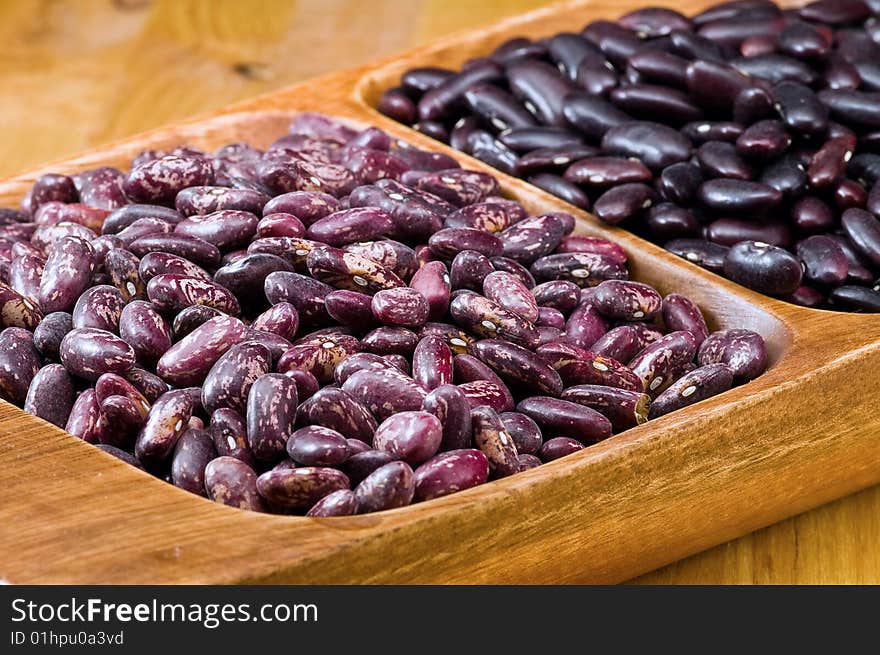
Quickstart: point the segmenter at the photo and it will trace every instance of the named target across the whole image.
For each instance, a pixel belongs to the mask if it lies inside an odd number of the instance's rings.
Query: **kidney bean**
[[[530,151],[519,158],[516,164],[515,174],[521,177],[525,177],[535,173],[561,172],[574,162],[586,158],[597,156],[600,152],[596,148],[580,144],[574,144],[551,148],[543,148]]]
[[[13,256],[9,263],[8,274],[4,276],[8,281],[8,286],[20,296],[28,298],[33,301],[32,305],[36,308],[33,304],[38,300],[41,279],[44,269],[45,259],[40,255],[27,252],[17,256]]]
[[[740,214],[747,213],[763,213],[781,202],[783,194],[778,190],[764,183],[722,178],[705,181],[701,184],[698,191],[698,198],[705,206],[720,212],[728,212]]]
[[[811,135],[820,134],[828,128],[828,109],[810,88],[798,82],[790,81],[783,81],[773,86],[773,93],[783,121],[788,128],[796,132]]]
[[[261,512],[267,511],[266,505],[257,490],[257,476],[253,469],[247,464],[233,457],[222,456],[213,460],[206,465],[204,474],[207,496],[213,501],[233,507]]]
[[[394,327],[407,327],[416,328],[422,325],[427,321],[430,309],[427,299],[416,290],[406,287],[381,290],[372,297],[371,307],[376,320],[386,325]]]
[[[259,192],[247,189],[237,189],[219,186],[196,186],[182,189],[175,198],[175,209],[184,216],[205,215],[222,210],[233,210],[257,214],[261,213],[264,205],[269,201],[269,197]]]
[[[569,387],[562,394],[562,399],[587,407],[603,415],[611,423],[614,433],[626,430],[648,421],[648,412],[651,401],[649,396],[639,391],[599,385],[591,385],[587,384]]]
[[[686,204],[690,203],[695,197],[703,178],[699,167],[691,163],[680,162],[664,168],[657,180],[656,184],[657,190],[661,197],[671,202]]]
[[[357,499],[353,491],[346,489],[342,489],[329,493],[316,503],[312,507],[306,514],[307,517],[322,517],[349,516],[357,513]]]
[[[256,232],[258,238],[281,237],[293,237],[297,238],[304,237],[306,233],[306,228],[300,219],[293,215],[279,212],[266,216],[258,221]]]
[[[17,327],[29,330],[34,330],[43,318],[43,314],[33,301],[0,281],[0,327]]]
[[[123,378],[135,387],[150,403],[155,402],[156,399],[169,390],[169,386],[156,375],[139,367],[135,367],[123,373]]]
[[[120,233],[137,221],[143,219],[157,219],[173,225],[183,220],[183,215],[173,209],[151,204],[141,204],[135,203],[124,205],[116,209],[104,219],[101,231],[104,235]]]
[[[175,226],[174,233],[201,239],[215,246],[222,251],[228,251],[246,245],[256,233],[259,220],[253,212],[228,209],[224,209],[204,215],[197,215],[189,216]]]
[[[392,240],[385,239],[377,241],[372,241],[349,244],[344,250],[367,258],[381,265],[390,270],[403,280],[409,280],[419,269],[419,265],[415,251],[404,244]]]
[[[40,282],[39,300],[42,310],[47,313],[71,309],[79,295],[87,288],[92,271],[93,249],[88,242],[78,237],[64,237],[58,241],[49,253]]]
[[[880,266],[880,221],[870,213],[858,208],[850,208],[843,212],[841,223],[845,234],[859,255],[876,266]]]
[[[649,84],[625,84],[611,90],[609,97],[614,104],[628,113],[636,117],[649,118],[658,118],[672,124],[679,125],[702,118],[704,112],[692,102],[687,94],[680,90],[667,87]]]
[[[714,221],[704,228],[704,234],[711,241],[726,246],[733,246],[743,241],[755,241],[767,243],[774,246],[786,247],[790,246],[793,240],[792,232],[787,224],[776,221],[770,221],[758,223],[746,219],[728,218],[722,218]]]
[[[123,299],[127,302],[133,300],[143,300],[147,299],[146,288],[146,282],[139,276],[139,269],[140,261],[136,256],[125,250],[119,249],[112,249],[107,254],[104,261],[104,267],[109,276],[112,283],[122,295]]]
[[[874,128],[880,127],[880,122],[875,109],[880,98],[880,93],[873,91],[860,91],[847,88],[827,89],[818,92],[818,100],[826,106],[835,118],[847,124],[856,124],[863,127]]]
[[[735,384],[740,384],[755,378],[765,370],[767,363],[767,352],[763,338],[758,334],[750,330],[742,329],[731,329],[716,332],[709,336],[700,347],[698,355],[698,361],[701,367],[706,365],[719,363],[729,365],[733,371]]]
[[[287,452],[294,461],[303,466],[338,466],[348,459],[350,452],[348,443],[342,435],[334,430],[319,426],[312,425],[299,429],[293,433],[287,443]]]
[[[548,307],[543,307],[539,309],[539,316],[536,325],[539,329],[544,328],[552,328],[558,330],[560,336],[564,330],[566,321],[565,317],[559,310]]]
[[[513,95],[494,85],[485,83],[481,83],[468,88],[463,95],[464,101],[468,108],[482,119],[500,131],[511,128],[536,126],[535,118],[527,111]]]
[[[505,339],[526,348],[532,348],[537,345],[539,338],[537,331],[533,325],[518,315],[506,309],[486,298],[475,294],[457,296],[450,304],[450,313],[455,321],[466,330],[486,338],[498,338]]]
[[[489,366],[504,380],[523,388],[534,389],[546,395],[558,395],[562,389],[562,381],[558,373],[538,356],[526,349],[511,343],[496,339],[486,339],[473,343],[470,348],[473,354]]]
[[[418,335],[412,331],[402,327],[395,327],[383,326],[373,330],[365,335],[361,342],[362,347],[368,352],[381,355],[396,354],[407,356],[411,355],[419,339]]]
[[[533,419],[541,427],[542,431],[556,434],[560,433],[583,443],[595,443],[611,436],[612,431],[610,421],[601,414],[585,406],[565,400],[543,396],[534,396],[521,401],[517,406],[517,410]]]
[[[138,219],[130,225],[115,235],[123,243],[123,247],[129,248],[133,242],[141,238],[156,235],[166,235],[172,233],[175,227],[173,224],[158,218],[149,217]]]
[[[582,138],[567,128],[547,127],[534,127],[512,128],[499,133],[498,139],[502,145],[517,153],[524,153],[543,148],[551,148],[583,145]]]
[[[720,177],[744,180],[751,180],[754,176],[754,170],[751,165],[739,156],[736,147],[732,144],[719,141],[708,141],[697,148],[696,157],[705,174],[710,177]]]
[[[69,372],[88,380],[97,380],[100,375],[108,372],[123,373],[134,366],[136,358],[134,349],[127,343],[113,333],[95,328],[77,328],[67,333],[60,343],[59,354],[61,362]]]
[[[346,290],[340,290],[329,293],[325,298],[325,306],[328,313],[333,319],[344,325],[360,330],[368,330],[376,324],[371,308],[371,299],[369,295]]]
[[[533,263],[530,270],[536,281],[541,282],[552,280],[564,280],[573,282],[579,286],[584,287],[594,286],[607,279],[628,279],[628,271],[626,267],[602,254],[578,252],[576,253],[563,253],[544,256]]]
[[[664,248],[674,254],[711,271],[719,273],[723,270],[723,263],[729,248],[724,246],[699,239],[675,239],[666,243]]]
[[[299,315],[294,305],[284,302],[280,302],[272,306],[254,319],[250,326],[253,329],[273,333],[289,340],[293,339],[299,327]],[[348,292],[334,292],[337,293],[350,293]]]
[[[94,389],[85,389],[74,401],[64,428],[66,432],[89,443],[98,443],[98,423],[100,410]]]
[[[130,251],[138,257],[142,257],[151,252],[163,252],[179,256],[203,267],[210,268],[215,268],[219,265],[221,258],[220,250],[214,245],[196,237],[180,234],[154,234],[139,238],[129,245]]]
[[[810,308],[819,308],[826,300],[825,295],[816,289],[805,285],[801,285],[791,294],[785,297],[785,300],[794,304]]]
[[[256,481],[256,487],[261,496],[273,505],[293,509],[311,507],[331,492],[348,489],[349,485],[348,477],[336,469],[324,467],[303,467],[301,468],[273,469],[259,476]]]
[[[663,297],[662,313],[663,321],[667,329],[674,332],[683,330],[691,333],[695,338],[698,348],[709,335],[709,331],[701,311],[692,301],[682,295],[673,293]]]
[[[543,437],[540,429],[533,419],[525,414],[517,412],[504,412],[499,415],[503,423],[508,434],[516,445],[517,451],[520,455],[537,453],[543,443]]]
[[[668,126],[648,121],[630,121],[611,128],[602,137],[601,149],[608,154],[637,158],[649,168],[653,170],[659,170],[677,162],[683,161],[689,157],[691,152],[691,141],[681,134]]]
[[[584,384],[597,384],[641,391],[644,385],[639,377],[622,364],[612,358],[598,355],[572,344],[561,342],[555,342],[543,345],[537,350],[537,354],[558,372],[565,386]]]
[[[724,264],[724,273],[730,279],[743,285],[769,295],[784,295],[793,292],[800,284],[802,277],[801,265],[795,257],[783,249],[762,242],[752,241],[743,241],[732,247],[725,257]]]
[[[55,312],[44,316],[33,330],[33,343],[39,354],[48,360],[58,360],[60,344],[66,334],[73,329],[71,315],[65,312]]]
[[[406,462],[394,461],[383,465],[377,468],[359,483],[354,491],[359,513],[367,513],[397,508],[410,504],[415,492],[415,487],[413,471]]]
[[[732,386],[733,378],[733,371],[731,367],[723,363],[706,365],[686,373],[672,384],[655,399],[650,408],[650,418],[655,418],[695,403],[728,390]]]
[[[543,124],[558,127],[566,127],[567,123],[563,115],[563,100],[567,96],[578,91],[578,87],[569,79],[560,74],[558,69],[547,63],[535,60],[519,60],[507,64],[506,71],[507,80],[514,95],[522,101],[530,112],[539,118]],[[512,127],[524,127],[529,125],[508,125]]]
[[[546,463],[568,455],[583,449],[585,445],[574,439],[566,437],[555,437],[545,442],[538,452],[538,456],[541,462]]]
[[[495,270],[489,259],[476,251],[464,250],[456,255],[450,266],[449,275],[451,289],[457,290],[462,289],[481,290],[485,277]]]
[[[388,89],[381,95],[376,107],[379,112],[399,122],[407,124],[413,124],[417,119],[418,115],[416,105],[409,97],[403,89],[398,87]]]
[[[222,312],[214,308],[203,305],[193,305],[182,310],[174,317],[171,327],[171,332],[175,341],[183,338],[212,318],[223,316]]]
[[[852,310],[868,312],[880,312],[880,292],[875,288],[851,285],[842,285],[832,290],[828,298],[832,304]]]
[[[635,33],[615,23],[604,20],[595,20],[588,24],[582,32],[582,36],[599,48],[611,62],[618,66],[623,65],[628,57],[638,50],[642,43]]]
[[[404,88],[417,93],[424,93],[438,86],[455,75],[454,71],[447,69],[435,67],[422,67],[408,70],[401,78],[401,82]]]
[[[570,342],[582,348],[590,348],[608,329],[607,323],[591,304],[585,303],[574,310],[567,320],[565,328],[565,340]]]
[[[192,398],[187,390],[173,390],[164,394],[153,403],[144,425],[137,437],[134,450],[136,457],[147,467],[159,465],[173,453],[179,439],[186,429],[188,421],[193,411]]]
[[[149,300],[162,312],[178,312],[191,305],[202,305],[214,308],[226,314],[237,316],[240,312],[240,307],[237,299],[227,288],[202,279],[176,274],[162,274],[152,278],[147,286],[147,293]]]
[[[73,382],[70,376],[61,364],[48,364],[37,371],[30,382],[23,406],[24,411],[47,421],[59,427],[64,428],[71,414],[75,397]]]
[[[416,411],[420,409],[427,393],[423,387],[411,378],[392,369],[384,370],[366,370],[358,371],[348,378],[342,386],[342,390],[349,394],[363,405],[380,421],[395,413],[403,411]]]
[[[629,367],[643,382],[646,390],[655,391],[664,384],[668,382],[674,370],[691,361],[697,351],[697,340],[690,331],[682,330],[669,333],[643,348],[629,363]]]
[[[804,277],[808,280],[823,286],[830,286],[835,287],[845,283],[849,268],[849,263],[841,247],[831,238],[819,235],[814,235],[798,243],[796,252],[798,257],[803,264]]]
[[[503,422],[495,411],[487,406],[480,406],[472,409],[472,426],[475,444],[487,459],[489,469],[495,477],[504,477],[516,473],[519,469],[516,446],[507,432]]]
[[[799,10],[799,15],[804,19],[821,23],[828,23],[834,25],[839,25],[858,22],[868,17],[870,13],[869,7],[860,0],[817,0],[806,5]]]
[[[312,374],[321,383],[326,383],[333,379],[333,372],[338,363],[360,349],[360,345],[357,339],[351,336],[338,334],[323,336],[310,343],[298,343],[287,349],[278,361],[276,367],[279,373],[285,373],[295,368],[305,370]]]
[[[183,433],[177,443],[173,454],[171,466],[171,480],[174,485],[192,493],[199,495],[206,496],[207,492],[205,488],[205,471],[209,463],[218,456],[210,434],[204,430],[190,429]]]
[[[421,465],[414,473],[415,500],[419,502],[447,495],[485,483],[489,473],[489,463],[487,458],[481,451],[473,449],[457,449],[439,454]]]
[[[419,121],[430,121],[446,118],[461,100],[465,91],[482,82],[490,82],[500,79],[502,75],[502,69],[499,64],[485,59],[467,70],[455,74],[426,92],[417,103]]]
[[[656,194],[651,188],[644,184],[638,183],[628,183],[608,189],[596,200],[593,206],[593,213],[606,224],[615,225],[633,218],[651,206],[656,201]]]
[[[207,374],[201,392],[202,405],[207,412],[213,414],[217,409],[229,408],[240,412],[244,411],[250,388],[256,380],[269,372],[270,366],[270,352],[264,345],[252,341],[234,345],[216,361]]]

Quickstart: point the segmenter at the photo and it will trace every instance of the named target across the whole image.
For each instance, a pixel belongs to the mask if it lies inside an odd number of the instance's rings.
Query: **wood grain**
[[[364,61],[455,29],[543,3],[539,2],[412,2],[375,0],[368,5],[341,0],[318,2],[95,2],[73,3],[0,3],[0,32],[10,47],[0,66],[0,76],[10,96],[24,101],[0,105],[0,124],[16,126],[0,144],[0,174],[248,97],[314,74]],[[416,525],[453,528],[451,554],[461,549],[476,557],[474,567],[455,567],[448,556],[431,559],[435,573],[425,573],[404,539],[376,530],[367,516],[338,532],[358,534],[361,557],[399,558],[399,567],[383,574],[364,568],[310,572],[306,564],[294,565],[283,547],[270,563],[241,562],[232,578],[200,566],[183,573],[179,569],[194,558],[220,566],[209,532],[233,523],[240,531],[224,553],[244,557],[253,518],[233,516],[171,489],[134,478],[168,511],[173,526],[145,526],[139,537],[154,540],[133,552],[147,565],[141,581],[166,580],[438,580],[482,581],[515,580],[603,581],[619,579],[668,561],[671,548],[683,556],[768,522],[781,511],[773,490],[773,476],[764,470],[766,488],[751,490],[752,517],[735,517],[747,498],[713,505],[710,496],[724,491],[719,482],[743,481],[743,470],[707,470],[710,461],[689,462],[687,452],[671,448],[657,466],[669,466],[669,455],[680,456],[681,476],[690,473],[708,484],[704,497],[670,500],[672,479],[655,489],[643,489],[622,452],[652,439],[670,445],[670,433],[649,438],[635,431],[594,452],[559,478],[569,477],[577,470],[606,477],[587,484],[578,479],[570,489],[523,476],[502,493],[522,499],[515,506],[495,492],[487,503],[501,515],[493,534],[480,533],[442,512],[418,517]],[[13,579],[132,581],[133,571],[118,567],[112,551],[127,542],[124,525],[146,512],[126,500],[133,473],[111,461],[96,460],[94,451],[15,413],[0,416],[0,459],[26,479],[49,475],[69,505],[82,508],[95,501],[85,480],[94,481],[102,497],[118,499],[125,511],[90,514],[83,523],[66,522],[77,548],[95,549],[87,570],[70,571],[79,560],[75,553],[60,557],[44,544],[47,536],[64,534],[48,523],[58,512],[49,498],[28,500],[42,525],[27,524],[14,535],[0,530],[0,552],[30,547],[22,564],[58,559],[38,570],[0,572]],[[879,582],[880,574],[880,489],[874,488],[700,554],[638,579],[648,583]],[[793,406],[763,427],[778,431],[757,435],[747,418],[724,427],[723,433],[745,437],[746,447],[762,446],[761,456],[750,464],[760,469],[773,460],[792,475],[798,470],[794,455],[828,463],[828,476],[804,473],[785,513],[801,510],[877,479],[868,461],[845,478],[834,468],[851,461],[844,447],[874,448],[863,435],[845,434],[839,445],[831,438],[842,426],[826,426],[814,407],[804,406],[800,415]],[[639,269],[647,280],[649,266],[667,287],[696,284],[703,296],[716,295],[712,311],[719,325],[732,320],[743,306],[718,304],[713,280],[694,276],[649,246]],[[651,542],[638,545],[629,534],[627,557],[640,556],[639,566],[613,557],[599,563],[578,556],[602,554],[634,517],[620,516],[621,507],[660,500],[672,504],[637,528]],[[164,131],[151,138],[171,141],[196,135],[216,144],[223,134],[266,139],[282,128],[286,116],[275,115],[256,126]],[[305,89],[256,103],[250,108],[282,109],[299,105],[320,110],[327,88],[353,84],[354,75]],[[602,529],[534,498],[538,487],[568,496],[577,489],[604,494],[576,508],[606,522]],[[20,506],[6,499],[32,496],[33,486],[12,482],[0,507],[0,526],[21,522]],[[680,520],[673,510],[689,511],[693,542],[681,544],[681,535],[663,529],[663,520]],[[763,310],[755,314],[752,297],[745,305],[749,318],[779,331],[778,352],[789,348],[785,331]],[[822,330],[824,313],[802,311],[795,330]],[[537,561],[550,551],[536,533],[551,526],[558,530],[551,557]],[[878,369],[875,354],[866,353],[858,366],[865,376]],[[360,87],[369,96],[389,74],[387,70]],[[470,508],[473,501],[462,496],[443,505],[451,510]],[[816,395],[824,395],[836,373],[813,382]],[[875,413],[853,413],[841,422],[876,421]],[[452,44],[447,49],[459,62],[473,51]],[[193,504],[199,508],[200,534],[190,534]],[[624,10],[620,4],[608,3],[598,9],[610,17]],[[547,204],[543,194],[520,190],[530,202]],[[269,518],[273,536],[293,529]],[[858,344],[845,329],[836,348]],[[807,500],[796,495],[812,485],[824,487]],[[127,157],[136,146],[115,148],[117,162]],[[789,436],[796,422],[813,430]],[[644,446],[639,466],[653,461]],[[528,27],[548,33],[547,20]],[[572,20],[564,19],[556,27],[570,29]],[[573,542],[595,538],[597,546]],[[516,566],[504,560],[518,553]],[[41,454],[52,445],[54,457]]]

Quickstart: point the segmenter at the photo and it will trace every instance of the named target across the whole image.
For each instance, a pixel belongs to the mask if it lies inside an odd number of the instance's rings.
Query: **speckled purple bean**
[[[262,512],[266,511],[266,506],[256,487],[257,476],[253,469],[247,464],[233,457],[221,456],[208,463],[205,469],[205,486],[208,498],[216,502],[232,507],[248,510]]]
[[[537,392],[543,395],[559,395],[563,387],[559,374],[541,358],[530,351],[514,344],[496,339],[485,339],[472,344],[470,349],[472,353],[493,369],[502,379],[523,389]]]
[[[169,155],[137,165],[128,173],[122,183],[122,189],[129,198],[136,202],[153,202],[160,205],[172,202],[179,191],[188,187],[209,185],[213,182],[214,172],[209,160],[199,157],[181,157]]]
[[[577,385],[567,388],[562,394],[562,398],[597,411],[609,420],[615,432],[619,432],[641,424],[648,420],[648,413],[651,400],[649,396],[639,391],[599,385]]]
[[[254,467],[254,459],[248,444],[246,424],[241,414],[229,408],[221,408],[211,414],[209,427],[214,445],[219,456],[229,456],[240,460],[249,466]]]
[[[588,349],[608,331],[608,323],[596,309],[589,303],[584,303],[574,310],[568,318],[565,328],[565,340],[583,349]]]
[[[534,325],[519,316],[484,297],[476,294],[464,294],[455,298],[450,305],[450,312],[455,322],[466,330],[486,338],[498,338],[505,339],[526,348],[535,348],[540,338]]]
[[[164,393],[169,390],[169,386],[160,378],[153,373],[141,368],[135,367],[124,373],[123,377],[135,387],[148,401],[152,403]]]
[[[699,367],[683,375],[671,384],[667,389],[657,396],[651,405],[649,417],[653,419],[695,403],[728,390],[731,386],[733,381],[733,372],[730,366],[722,363],[716,363]]]
[[[581,290],[575,283],[565,280],[553,280],[536,285],[531,291],[539,307],[549,307],[557,309],[564,314],[568,314],[576,308],[580,301],[580,296]]]
[[[529,265],[539,258],[548,254],[554,250],[570,230],[569,225],[570,215],[561,213],[551,213],[527,218],[502,231],[498,236],[502,243],[504,256],[514,260],[524,265]]]
[[[698,348],[709,335],[709,331],[702,313],[697,305],[682,295],[673,293],[663,297],[662,315],[664,324],[669,331],[687,330],[695,337]]]
[[[120,292],[114,286],[106,285],[99,285],[87,289],[77,300],[72,313],[73,328],[84,328],[88,327],[101,329],[109,332],[118,333],[121,314],[125,306],[125,300]]]
[[[11,260],[7,277],[9,286],[19,294],[29,298],[35,302],[39,299],[40,283],[45,264],[45,258],[39,255],[28,252],[14,257]]]
[[[404,460],[413,467],[427,460],[437,453],[441,443],[444,428],[437,416],[425,411],[405,411],[391,415],[379,425],[374,436],[374,448],[392,453],[395,459]]]
[[[33,336],[34,346],[41,355],[48,360],[58,360],[60,344],[66,334],[73,329],[71,314],[64,312],[54,312],[45,316],[34,329]]]
[[[270,373],[257,378],[251,385],[246,404],[247,438],[250,449],[257,461],[266,464],[274,464],[283,457],[288,439],[293,430],[298,402],[296,383],[290,378],[282,374]]]
[[[237,316],[240,312],[240,307],[237,299],[227,288],[202,279],[178,274],[161,274],[152,278],[147,285],[147,294],[150,301],[161,311],[169,313],[178,312],[189,306],[196,305],[202,305],[214,308],[226,314]]]
[[[505,477],[516,473],[519,469],[517,448],[512,438],[508,433],[504,424],[497,412],[488,406],[480,406],[473,409],[471,413],[474,443],[487,459],[489,468],[494,477]]]
[[[88,242],[78,237],[64,237],[57,242],[51,250],[46,262],[40,285],[39,300],[42,310],[47,313],[70,310],[80,295],[88,286],[92,271],[93,249]]]
[[[59,427],[64,428],[68,421],[74,404],[75,396],[73,382],[67,370],[60,364],[49,364],[38,370],[30,383],[23,407],[25,412],[43,419]]]
[[[525,454],[533,454],[537,453],[543,443],[543,439],[541,431],[536,422],[530,417],[525,414],[518,412],[504,412],[499,415],[508,433],[516,446],[517,450],[520,455]]]
[[[446,260],[451,260],[462,251],[475,251],[487,257],[493,257],[502,253],[502,243],[498,237],[488,232],[475,228],[445,228],[432,235],[428,242],[432,254],[439,259]]]
[[[358,508],[357,499],[353,491],[346,489],[339,489],[328,494],[312,506],[306,514],[307,517],[324,517],[347,516],[356,514]]]
[[[140,238],[130,244],[129,248],[137,257],[142,257],[151,252],[163,252],[179,256],[205,268],[215,268],[220,264],[221,254],[218,248],[212,244],[199,238],[181,234],[155,234]]]
[[[422,338],[415,348],[412,359],[412,366],[413,378],[426,389],[430,391],[442,385],[451,384],[453,376],[453,356],[452,352],[444,340],[439,336],[429,335]]]
[[[539,308],[534,296],[522,281],[515,275],[505,271],[494,271],[486,276],[483,281],[483,291],[487,298],[507,310],[513,312],[527,321],[533,323],[538,319]]]
[[[174,227],[175,234],[194,237],[211,244],[224,252],[246,245],[255,234],[259,220],[255,214],[248,211],[225,209],[208,214],[188,216]]]
[[[342,386],[342,390],[349,394],[363,405],[380,421],[397,412],[419,410],[428,392],[413,379],[392,369],[384,370],[361,370],[350,376]]]
[[[270,366],[270,354],[268,348],[259,343],[248,341],[234,346],[219,358],[206,375],[201,393],[202,405],[209,414],[221,408],[230,408],[240,413],[244,411],[249,391],[255,380],[269,372]]]
[[[205,215],[222,210],[234,210],[260,214],[264,206],[270,198],[264,194],[253,190],[232,188],[219,186],[193,186],[180,190],[175,199],[175,209],[184,216]]]
[[[566,387],[583,384],[596,384],[638,391],[643,391],[643,381],[628,368],[620,362],[609,357],[601,356],[568,343],[555,342],[541,346],[535,353],[558,372]]]
[[[355,438],[371,445],[377,423],[367,408],[351,395],[339,388],[333,387],[326,387],[317,392],[302,405],[300,415],[307,425],[320,425],[335,430],[348,438]]]
[[[134,366],[136,358],[134,349],[122,339],[111,332],[94,328],[81,328],[72,330],[65,335],[59,347],[59,354],[61,362],[70,373],[88,380],[97,380],[104,372],[123,373]]]
[[[98,439],[98,423],[100,410],[94,389],[86,389],[75,400],[64,428],[66,432],[91,443],[96,443]]]
[[[693,360],[697,350],[697,341],[692,332],[682,330],[669,333],[643,348],[629,363],[630,368],[644,383],[645,390],[654,391],[668,382],[673,371],[682,365]]]
[[[486,482],[489,472],[489,463],[487,457],[478,449],[455,449],[437,455],[424,463],[414,472],[415,501],[429,500],[474,487]]]
[[[175,344],[161,356],[156,366],[156,373],[167,382],[176,386],[201,383],[210,369],[219,358],[234,345],[246,339],[247,328],[241,321],[233,317],[219,316],[205,322]]]
[[[324,303],[324,297],[333,290],[333,287],[312,278],[292,272],[280,271],[268,274],[264,283],[265,294],[270,303],[274,305],[280,302],[288,302],[296,308],[302,324],[308,325],[325,324],[329,318]]]
[[[412,501],[415,489],[412,468],[404,462],[394,461],[383,465],[377,468],[359,483],[354,491],[358,506],[358,513],[362,514],[391,509],[407,505]]]
[[[278,372],[285,373],[294,368],[305,370],[311,373],[322,384],[330,382],[333,378],[333,372],[337,365],[346,358],[360,350],[360,344],[357,338],[347,335],[328,335],[317,338],[308,343],[298,343],[289,348],[278,361],[276,367]]]
[[[407,284],[388,268],[360,254],[329,247],[320,247],[312,250],[306,260],[309,271],[316,279],[337,288],[371,294],[390,289],[404,288]]]
[[[546,441],[542,446],[538,452],[538,456],[541,462],[546,463],[563,457],[583,449],[584,445],[580,442],[574,439],[567,437],[555,437]]]
[[[393,232],[394,224],[388,213],[380,209],[372,207],[355,207],[350,209],[342,210],[332,213],[312,223],[308,228],[307,237],[313,240],[325,243],[331,246],[338,247],[357,242],[373,240]]]
[[[643,346],[638,330],[634,327],[629,325],[622,325],[611,329],[590,346],[590,351],[597,355],[614,359],[618,361],[629,361]]]
[[[417,291],[427,300],[429,308],[428,320],[437,320],[443,318],[448,310],[450,299],[451,285],[450,276],[444,263],[437,261],[426,263],[413,275],[409,285]]]
[[[350,451],[348,443],[345,437],[337,431],[322,426],[310,425],[295,431],[290,437],[287,443],[287,454],[300,466],[339,466],[349,458]]]
[[[177,443],[172,457],[171,470],[171,480],[174,485],[185,490],[198,495],[206,496],[207,492],[205,488],[205,471],[208,464],[218,456],[210,434],[204,430],[190,429],[183,433]]]
[[[602,315],[611,320],[650,320],[660,312],[663,301],[661,295],[652,287],[644,283],[620,280],[606,280],[596,287],[591,297],[591,303]]]
[[[588,407],[562,399],[543,396],[533,396],[521,401],[517,406],[517,410],[533,419],[541,428],[543,432],[573,438],[585,444],[601,441],[611,436],[612,430],[610,421],[600,413]]]
[[[3,282],[0,282],[0,327],[17,327],[29,330],[34,330],[43,318],[43,314],[34,300],[20,293]]]
[[[371,307],[376,320],[387,326],[398,327],[417,328],[423,325],[428,319],[430,308],[427,299],[416,290],[408,287],[400,287],[378,291],[372,298]]]
[[[171,455],[180,437],[186,429],[193,410],[192,398],[187,390],[173,390],[164,394],[152,405],[145,424],[138,435],[134,453],[146,467],[161,464]]]
[[[763,338],[754,331],[743,329],[729,329],[711,334],[700,347],[697,360],[701,366],[714,363],[721,363],[729,365],[733,370],[735,383],[739,384],[755,378],[765,370],[767,363],[767,349]]]

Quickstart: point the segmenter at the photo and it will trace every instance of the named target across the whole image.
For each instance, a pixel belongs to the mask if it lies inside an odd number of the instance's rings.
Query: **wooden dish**
[[[746,327],[759,331],[768,341],[772,367],[759,380],[643,425],[568,457],[515,476],[437,500],[379,514],[337,519],[313,519],[257,514],[224,507],[185,492],[137,470],[6,403],[0,403],[0,578],[15,583],[606,583],[624,580],[880,481],[880,416],[875,403],[880,391],[880,322],[877,317],[803,309],[761,296],[704,271],[624,231],[602,226],[594,218],[523,182],[494,171],[376,113],[370,103],[408,67],[433,63],[454,66],[514,35],[544,35],[578,26],[598,17],[613,18],[643,2],[566,2],[476,31],[460,34],[379,64],[318,79],[227,108],[211,116],[149,132],[22,175],[0,184],[0,205],[15,205],[37,175],[49,171],[73,172],[103,164],[125,166],[137,151],[186,143],[210,149],[241,138],[263,147],[284,132],[291,115],[304,110],[328,112],[352,121],[375,124],[404,140],[452,153],[468,167],[494,172],[507,193],[535,212],[567,210],[579,216],[579,232],[609,236],[623,244],[631,255],[633,275],[665,292],[682,291],[701,305],[713,328]],[[694,11],[709,2],[675,2],[680,11]]]

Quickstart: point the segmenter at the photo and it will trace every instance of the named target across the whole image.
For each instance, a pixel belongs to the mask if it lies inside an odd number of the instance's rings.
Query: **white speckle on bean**
[[[649,389],[653,391],[657,389],[663,382],[663,377],[661,376],[657,376],[659,377],[654,378],[649,385]]]
[[[367,280],[360,276],[356,275],[353,278],[354,283],[360,286],[367,286],[368,284]]]
[[[696,386],[692,385],[686,388],[681,392],[681,396],[684,397],[688,397],[692,395],[696,390]]]
[[[578,278],[587,278],[590,274],[588,270],[584,269],[575,269],[571,271],[571,276]]]
[[[175,432],[179,431],[182,427],[183,426],[183,422],[180,418],[176,423],[174,429]]]
[[[595,361],[592,364],[593,368],[600,371],[607,372],[609,369],[609,367],[601,362]]]
[[[635,311],[632,316],[635,318],[640,318],[644,317],[644,312],[642,311]]]
[[[398,193],[390,193],[389,195],[388,193],[388,198],[396,201],[400,201],[404,200],[404,196]]]
[[[487,329],[493,331],[497,330],[497,326],[492,322],[488,320],[481,321],[481,325]]]
[[[557,156],[551,160],[551,163],[555,165],[562,165],[567,164],[571,161],[570,157],[566,156]]]

